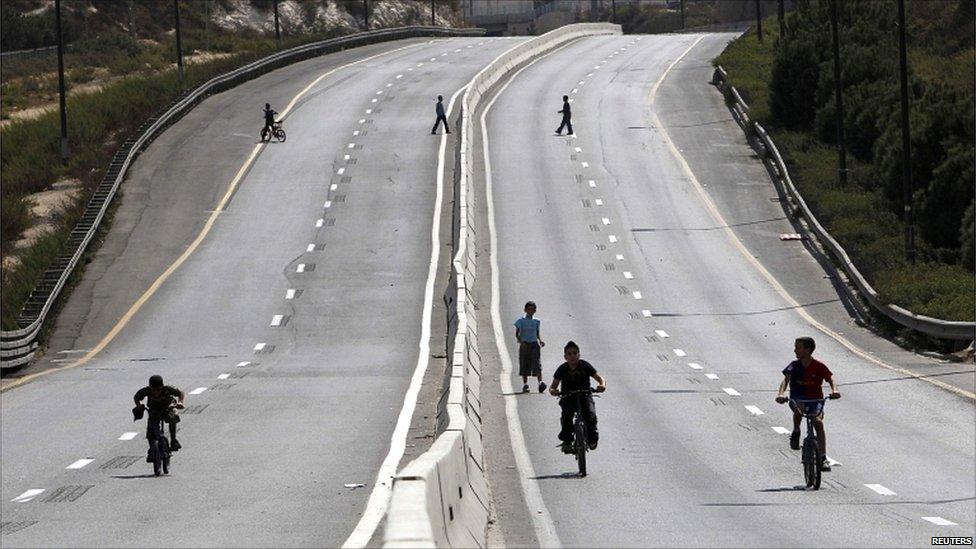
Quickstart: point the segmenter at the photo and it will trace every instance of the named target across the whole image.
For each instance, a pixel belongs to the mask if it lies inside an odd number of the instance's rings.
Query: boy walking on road
[[[528,376],[535,376],[538,381],[538,391],[541,393],[545,391],[547,385],[542,381],[541,364],[541,349],[545,344],[541,339],[541,334],[540,330],[541,322],[533,317],[536,311],[536,303],[529,301],[524,306],[525,316],[517,320],[514,324],[516,328],[515,336],[519,344],[519,373],[523,380],[522,393],[529,393]]]
[[[561,124],[556,131],[557,135],[561,135],[563,128],[566,127],[568,131],[567,135],[572,135],[574,134],[571,122],[571,112],[569,100],[569,97],[564,95],[562,100],[564,101],[562,110],[556,112],[563,115]]]
[[[436,134],[437,129],[442,122],[443,122],[445,133],[450,135],[450,133],[443,104],[443,97],[439,95],[437,98],[437,103],[435,109],[437,118],[431,132],[432,135]]]

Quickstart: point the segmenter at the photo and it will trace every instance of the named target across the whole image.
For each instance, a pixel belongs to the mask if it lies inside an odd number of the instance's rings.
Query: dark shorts
[[[541,353],[541,349],[538,342],[532,343],[521,343],[519,346],[519,376],[541,376],[541,364],[540,359]]]
[[[822,401],[804,402],[797,403],[790,399],[789,404],[791,409],[795,412],[807,415],[820,416],[823,414],[824,403]],[[803,408],[798,409],[798,405]]]

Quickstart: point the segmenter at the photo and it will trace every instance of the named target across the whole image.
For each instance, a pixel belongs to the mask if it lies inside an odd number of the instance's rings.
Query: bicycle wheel
[[[587,444],[585,427],[582,421],[578,421],[575,427],[574,433],[576,456],[578,463],[579,475],[584,478],[587,474],[586,459]]]
[[[807,437],[803,442],[802,453],[802,460],[804,471],[804,476],[807,487],[812,487],[817,479],[816,479],[819,469],[816,459],[817,455],[816,448],[816,440],[811,437]]]
[[[162,467],[162,453],[159,442],[158,440],[154,440],[150,443],[151,445],[151,453],[152,457],[153,469],[155,476],[160,476]]]
[[[285,142],[286,140],[286,134],[284,130],[283,129],[279,129],[275,131],[275,136],[278,140],[280,142]]]
[[[821,483],[821,478],[822,472],[820,467],[821,459],[821,455],[818,447],[814,453],[814,477],[812,486],[814,490],[819,490]]]

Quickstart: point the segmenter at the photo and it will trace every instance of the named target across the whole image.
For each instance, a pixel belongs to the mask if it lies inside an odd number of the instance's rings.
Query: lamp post
[[[436,26],[435,19],[435,0],[431,0],[431,26]]]
[[[837,13],[837,4],[838,0],[829,0],[830,6],[830,17],[832,32],[835,90],[836,118],[839,166],[839,181],[842,186],[847,184],[846,151],[844,140],[844,117],[840,61]]]
[[[915,228],[913,208],[913,186],[911,160],[909,107],[907,61],[904,6],[904,0],[898,0],[899,59],[900,63],[900,81],[903,163],[903,190],[905,237],[906,259],[914,266],[916,259],[915,236]]]
[[[684,0],[680,0],[679,6],[680,10],[680,17],[681,29],[685,29],[685,19],[684,4]]]
[[[62,162],[66,163],[68,159],[69,155],[67,131],[66,100],[63,55],[63,36],[61,22],[61,0],[55,0],[57,43],[58,67],[60,124],[60,157]]]
[[[369,30],[369,11],[368,0],[363,0],[364,19],[365,25],[365,30]]]
[[[279,19],[278,0],[274,0],[273,4],[274,10],[275,36],[276,42],[276,46],[280,47],[280,30]]]
[[[785,15],[784,0],[778,0],[778,16],[779,30],[780,40],[785,39],[786,35],[785,26]]]
[[[762,23],[761,6],[761,0],[755,0],[757,24],[757,32],[758,39],[761,43],[763,39]]]
[[[184,79],[184,73],[182,52],[181,43],[180,15],[179,6],[179,0],[174,0],[175,33],[176,39],[177,60],[178,68],[178,75],[180,86],[182,87]]]

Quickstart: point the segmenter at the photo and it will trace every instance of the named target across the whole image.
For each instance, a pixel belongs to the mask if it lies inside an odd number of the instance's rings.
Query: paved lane
[[[329,76],[311,89],[284,122],[289,140],[264,147],[205,240],[104,351],[82,367],[46,376],[2,394],[2,506],[5,546],[333,546],[341,544],[356,525],[384,457],[416,363],[430,251],[439,137],[430,136],[434,95],[449,97],[489,61],[515,43],[512,39],[408,40],[341,54],[345,62],[389,52]],[[276,71],[204,102],[151,147],[141,159],[140,209],[120,215],[127,223],[111,250],[115,261],[103,267],[88,294],[101,321],[74,331],[66,350],[91,348],[160,271],[140,270],[138,257],[153,256],[157,239],[169,242],[157,252],[172,257],[183,249],[158,234],[170,231],[187,244],[197,233],[167,221],[166,206],[185,225],[200,226],[253,146],[265,96],[279,111],[299,90],[338,63],[326,56]],[[156,371],[189,393],[180,438],[185,448],[174,459],[172,477],[146,478],[144,423],[131,423],[131,394]],[[197,181],[209,189],[191,209],[164,186],[168,181]],[[11,501],[32,488],[45,491],[26,502]],[[112,293],[117,284],[131,300],[97,297]],[[93,460],[77,470],[64,468],[82,458]],[[118,440],[126,432],[140,433],[130,440]],[[155,192],[173,200],[152,201]]]
[[[542,357],[547,379],[561,360],[562,345],[571,338],[582,346],[582,354],[608,378],[609,390],[599,401],[601,447],[590,456],[590,477],[574,478],[575,462],[557,451],[558,409],[554,398],[533,394],[515,396],[537,482],[560,542],[572,546],[920,546],[934,536],[974,534],[974,430],[972,401],[877,366],[812,327],[753,263],[753,255],[789,289],[799,300],[830,295],[829,281],[809,277],[816,264],[802,248],[783,253],[742,253],[732,236],[705,206],[698,184],[715,202],[728,223],[764,222],[762,207],[728,206],[733,201],[767,201],[775,192],[734,126],[720,101],[695,101],[710,79],[709,63],[731,36],[682,35],[586,38],[528,67],[501,95],[487,117],[497,232],[504,345],[518,367],[511,327],[525,300],[536,300],[547,346]],[[799,457],[775,428],[790,427],[788,411],[773,402],[782,367],[792,359],[792,338],[809,334],[818,340],[817,356],[833,369],[845,398],[828,404],[828,455],[842,463],[826,476],[820,492],[802,491]],[[673,62],[687,52],[660,87],[655,107],[678,151],[688,146],[693,179],[683,170],[649,113],[651,89]],[[525,540],[523,512],[539,517],[538,508],[499,507],[504,538]],[[554,136],[562,94],[573,96],[575,139]],[[712,132],[724,132],[731,150],[715,152],[725,163],[709,161],[710,150],[694,148],[704,142],[718,148]],[[493,493],[520,491],[519,481],[504,473],[493,476]],[[496,471],[510,465],[505,454],[495,449]],[[941,517],[957,524],[943,527],[923,517]],[[824,323],[840,316],[835,312],[816,315]],[[770,234],[788,223],[761,225]],[[786,264],[791,254],[804,265]]]

